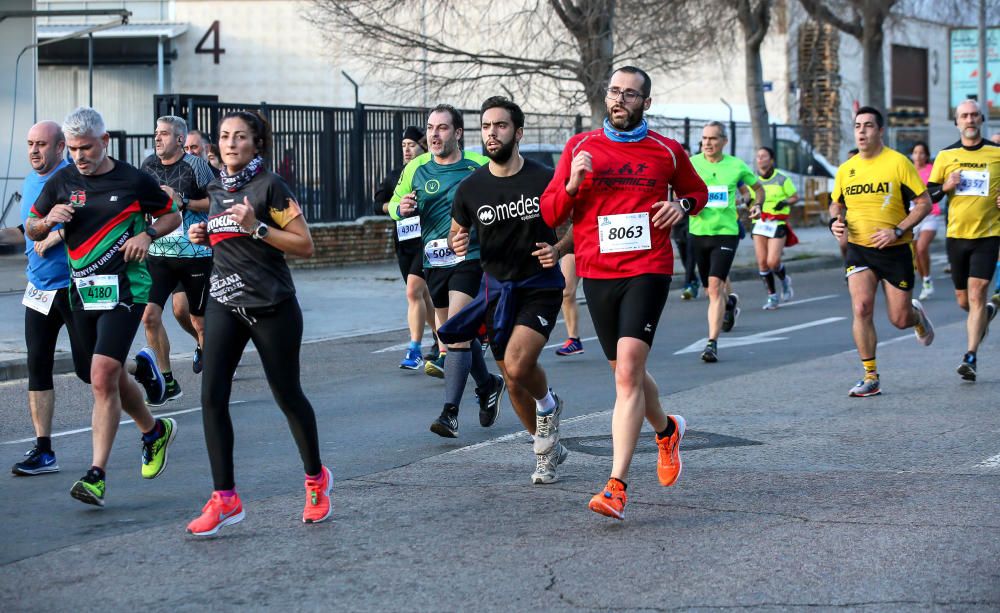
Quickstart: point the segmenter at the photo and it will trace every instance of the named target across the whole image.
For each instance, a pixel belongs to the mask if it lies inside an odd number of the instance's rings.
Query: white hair
[[[188,129],[187,122],[181,117],[170,115],[158,117],[156,123],[158,124],[162,123],[171,126],[174,134],[182,139],[185,139],[188,133]]]
[[[719,129],[721,139],[722,138],[728,138],[727,134],[727,130],[725,124],[721,122],[716,120],[712,120],[705,124],[703,128],[715,127]]]
[[[956,107],[956,118],[958,111],[958,107],[966,104],[970,104],[974,105],[976,109],[979,113],[982,118],[984,115],[981,104],[975,99],[968,98],[960,102]]]
[[[88,136],[101,137],[107,133],[104,121],[100,113],[89,107],[79,107],[67,115],[64,120],[62,128],[63,133],[68,137],[79,137]]]

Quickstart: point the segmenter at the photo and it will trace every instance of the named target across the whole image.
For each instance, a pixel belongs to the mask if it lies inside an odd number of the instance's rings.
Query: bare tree
[[[744,46],[746,93],[751,121],[755,147],[772,146],[770,132],[768,128],[770,122],[764,96],[763,83],[763,71],[760,50],[770,25],[773,0],[726,0],[736,12],[736,18],[740,25],[744,36]]]
[[[831,24],[837,29],[854,37],[860,42],[863,51],[862,68],[865,102],[883,109],[887,104],[884,65],[884,29],[898,0],[800,0],[803,7],[814,19]]]
[[[487,84],[527,99],[552,100],[552,110],[575,109],[585,102],[589,106],[592,126],[599,126],[605,114],[604,89],[614,67],[628,63],[662,71],[677,68],[692,60],[711,39],[712,13],[695,0],[513,0],[501,4],[492,0],[438,0],[433,3],[433,15],[426,14],[423,0],[312,0],[311,18],[332,40],[349,45],[352,55],[368,62],[372,74],[400,86],[418,88],[427,85],[437,95],[472,91]]]

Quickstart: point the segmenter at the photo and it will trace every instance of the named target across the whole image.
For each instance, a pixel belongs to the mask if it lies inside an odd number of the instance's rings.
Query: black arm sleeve
[[[931,198],[932,202],[937,203],[944,199],[946,195],[942,188],[942,184],[932,182],[927,184],[928,193]]]
[[[383,179],[373,196],[373,213],[378,216],[383,216],[388,214],[383,211],[383,205],[391,200],[396,186],[402,173],[402,168],[392,171]]]

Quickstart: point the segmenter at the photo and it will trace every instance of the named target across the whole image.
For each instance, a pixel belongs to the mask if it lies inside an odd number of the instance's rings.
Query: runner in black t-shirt
[[[566,448],[558,442],[558,425],[563,403],[548,387],[545,372],[538,364],[538,358],[554,326],[562,304],[563,277],[557,265],[560,253],[555,233],[540,217],[539,199],[552,178],[553,170],[520,156],[518,147],[523,134],[524,115],[519,106],[500,96],[487,99],[481,107],[483,150],[490,159],[489,164],[473,172],[456,190],[452,213],[451,243],[457,255],[464,255],[468,245],[470,228],[475,227],[479,237],[482,267],[488,278],[485,292],[500,290],[486,296],[486,324],[492,350],[510,391],[511,400],[519,419],[534,438],[536,469],[532,476],[533,484],[550,483],[557,480],[556,468],[568,455]],[[507,322],[498,327],[498,319]]]
[[[314,245],[300,208],[287,184],[276,174],[265,170],[262,155],[271,150],[271,131],[265,119],[256,113],[240,111],[226,114],[221,121],[219,142],[226,168],[219,180],[209,185],[209,222],[190,226],[189,237],[193,243],[213,246],[214,261],[206,319],[202,396],[204,428],[215,490],[199,517],[188,524],[188,533],[207,536],[244,518],[243,506],[236,492],[233,459],[233,427],[228,408],[233,376],[248,341],[253,340],[274,398],[287,419],[305,468],[306,503],[302,518],[305,523],[321,522],[332,513],[329,496],[332,485],[332,472],[321,463],[314,409],[301,389],[299,359],[304,322],[284,253],[311,258]]]
[[[183,395],[179,382],[173,378],[170,357],[171,344],[162,321],[164,306],[173,293],[172,308],[176,321],[197,343],[192,367],[196,375],[202,371],[202,346],[204,338],[204,314],[208,293],[208,280],[212,265],[212,252],[210,248],[192,244],[186,234],[191,225],[206,221],[209,202],[206,189],[215,176],[206,160],[183,151],[182,147],[188,128],[184,119],[169,115],[158,118],[155,128],[155,153],[144,160],[140,168],[155,178],[159,185],[176,203],[182,215],[183,222],[174,232],[159,238],[150,246],[148,265],[153,281],[149,299],[143,317],[147,341],[154,350],[166,384],[166,394],[159,403],[149,397],[146,402],[156,407]],[[183,292],[174,291],[183,287]]]
[[[24,228],[31,240],[42,241],[56,224],[62,224],[73,284],[70,293],[74,324],[89,364],[76,366],[89,370],[94,397],[93,420],[93,456],[91,469],[71,487],[71,495],[85,503],[104,506],[106,467],[123,408],[143,433],[142,476],[150,480],[160,474],[167,463],[167,448],[175,435],[176,425],[172,418],[154,419],[143,401],[143,393],[130,379],[124,365],[147,301],[151,282],[145,260],[152,239],[176,229],[181,220],[173,203],[152,178],[131,166],[108,156],[109,139],[102,116],[92,108],[80,107],[67,116],[62,129],[75,165],[61,169],[48,181],[33,206]],[[162,395],[162,376],[145,348],[138,357],[137,377],[147,383],[154,379]],[[147,225],[145,215],[156,218],[155,224]]]
[[[424,359],[421,353],[421,341],[423,337],[425,324],[430,326],[432,331],[436,330],[433,306],[423,270],[423,244],[421,239],[419,217],[412,217],[395,222],[393,230],[393,240],[401,275],[406,286],[407,318],[410,335],[409,345],[399,367],[408,370],[417,370],[423,366]],[[373,196],[375,214],[389,216],[388,204],[403,171],[403,166],[391,171],[383,180]],[[423,132],[415,126],[410,126],[405,129],[401,143],[404,166],[417,156],[426,152]],[[435,336],[434,347],[426,359],[433,361],[439,358],[439,346]]]

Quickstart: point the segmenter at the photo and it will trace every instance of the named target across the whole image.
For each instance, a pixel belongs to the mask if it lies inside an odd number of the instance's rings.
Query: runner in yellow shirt
[[[931,200],[918,173],[909,159],[883,144],[884,120],[882,114],[873,107],[862,107],[855,113],[854,134],[859,153],[840,166],[837,172],[829,210],[831,231],[839,240],[846,232],[847,242],[845,270],[853,308],[853,335],[865,372],[864,377],[848,393],[855,397],[873,396],[881,393],[875,355],[877,336],[873,321],[874,299],[881,281],[890,322],[899,329],[913,327],[921,345],[930,345],[934,337],[933,328],[919,300],[913,299],[914,273],[911,250],[912,230],[931,209]],[[914,203],[907,213],[908,202]]]
[[[975,100],[965,100],[956,108],[956,125],[961,135],[960,140],[942,150],[936,158],[928,183],[928,190],[935,203],[948,194],[949,198],[946,246],[957,303],[967,313],[967,350],[957,370],[964,380],[975,381],[978,347],[986,335],[989,323],[997,314],[997,305],[987,300],[989,286],[1000,250],[1000,147],[982,136],[983,113]]]

